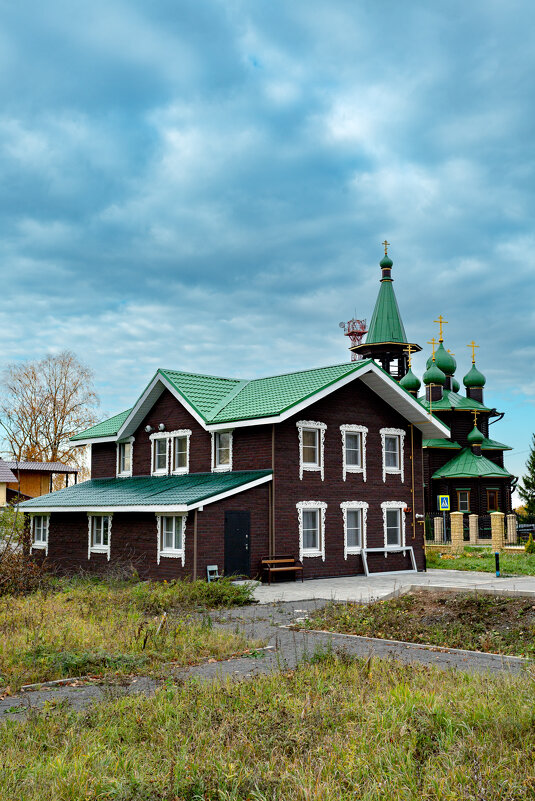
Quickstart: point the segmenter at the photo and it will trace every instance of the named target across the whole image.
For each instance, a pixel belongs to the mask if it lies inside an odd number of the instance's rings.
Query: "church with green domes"
[[[438,341],[431,339],[432,352],[427,361],[422,383],[412,370],[411,355],[422,350],[421,346],[408,340],[394,292],[392,274],[393,263],[385,248],[385,255],[380,263],[381,271],[380,288],[365,343],[349,348],[360,358],[371,358],[385,370],[433,416],[449,427],[450,435],[448,439],[423,439],[423,469],[425,509],[427,513],[437,512],[437,495],[450,495],[451,510],[470,514],[485,515],[497,510],[507,514],[512,511],[512,491],[516,480],[504,466],[504,452],[512,448],[491,437],[489,427],[504,416],[484,400],[485,376],[476,367],[475,352],[476,344],[472,342],[472,365],[463,379],[464,393],[456,376],[457,360],[444,346],[443,317],[437,318],[440,328]]]

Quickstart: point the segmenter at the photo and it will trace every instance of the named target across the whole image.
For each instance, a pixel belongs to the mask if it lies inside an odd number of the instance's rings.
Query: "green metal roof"
[[[463,396],[450,390],[444,390],[442,399],[432,402],[431,406],[433,411],[448,411],[453,409],[460,410],[468,410],[491,411],[491,410],[475,400]],[[424,396],[417,399],[425,409],[429,411],[429,403]]]
[[[484,439],[481,445],[482,450],[512,450],[512,447],[506,445],[497,441],[488,438],[484,438]]]
[[[36,497],[22,503],[17,507],[27,512],[37,509],[57,508],[66,509],[76,509],[151,506],[189,506],[241,487],[271,475],[273,471],[267,470],[259,471],[241,471],[218,473],[199,473],[176,476],[93,479],[43,496]]]
[[[474,455],[470,448],[463,448],[461,452],[440,468],[433,474],[432,479],[472,478],[491,477],[510,478],[511,474],[490,460],[483,456],[478,456]]]
[[[160,369],[158,370],[202,417],[205,421],[209,421],[214,410],[219,407],[223,401],[233,395],[240,385],[248,383],[238,379],[220,377]]]
[[[448,440],[442,439],[425,439],[421,442],[424,448],[434,448],[449,449],[460,450],[461,446],[456,442]]]
[[[381,282],[379,292],[369,327],[366,339],[366,344],[389,342],[406,343],[407,339],[393,287],[391,279],[383,279]]]
[[[128,409],[82,432],[71,437],[70,440],[73,441],[112,436],[116,435],[132,410]]]

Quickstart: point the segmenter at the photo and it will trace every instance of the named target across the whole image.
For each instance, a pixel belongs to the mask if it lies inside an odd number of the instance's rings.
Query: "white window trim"
[[[380,430],[382,445],[382,458],[383,482],[386,482],[386,474],[393,474],[400,475],[402,484],[404,481],[404,439],[406,434],[405,430],[393,428],[382,428]],[[386,467],[386,459],[385,442],[387,436],[398,436],[400,448],[399,451],[399,456],[400,464],[398,468],[390,467]]]
[[[107,554],[107,560],[110,561],[111,545],[112,521],[113,514],[107,512],[102,513],[92,513],[88,514],[88,560],[90,559],[92,553],[103,553]],[[108,546],[92,546],[92,520],[96,517],[109,517],[108,532]]]
[[[169,432],[156,432],[151,434],[149,438],[151,442],[151,476],[160,476],[169,474],[169,464],[170,460],[169,447]],[[155,440],[160,440],[165,438],[166,442],[166,466],[164,469],[154,470],[154,464],[155,448],[154,444]]]
[[[180,429],[170,432],[169,431],[170,445],[170,465],[173,466],[174,452],[174,442],[175,438],[182,437],[186,437],[186,465],[184,468],[172,469],[171,472],[172,475],[180,475],[189,473],[190,447],[190,438],[192,433],[190,429]]]
[[[231,429],[214,432],[211,433],[211,472],[227,472],[232,471],[233,457],[233,430]],[[225,433],[229,433],[229,461],[228,465],[216,465],[216,435]]]
[[[299,448],[299,461],[300,479],[302,480],[304,471],[320,472],[322,482],[324,479],[324,450],[325,432],[328,426],[324,423],[315,421],[302,421],[295,422],[298,430]],[[303,462],[303,429],[315,429],[319,432],[318,436],[319,464],[315,465]]]
[[[157,563],[159,566],[161,558],[180,558],[183,567],[185,563],[185,544],[186,530],[187,514],[182,514],[178,515],[174,514],[156,514],[157,528]],[[182,549],[178,550],[161,550],[162,517],[179,517],[182,521]]]
[[[297,503],[296,506],[298,512],[299,530],[299,560],[310,557],[321,557],[325,562],[325,522],[327,503],[319,501],[303,501]],[[319,517],[320,531],[320,549],[308,550],[304,550],[303,545],[303,510],[318,510],[320,513]]]
[[[132,436],[121,441],[117,443],[116,452],[116,477],[131,477],[133,474],[133,452],[135,437]],[[130,443],[131,447],[130,462],[130,471],[120,472],[120,446],[126,443]]]
[[[389,550],[399,550],[406,547],[405,528],[405,516],[404,512],[407,508],[407,503],[400,501],[386,501],[381,504],[383,519],[384,546],[385,550],[385,559]],[[399,545],[393,546],[387,546],[387,517],[386,512],[390,509],[400,509],[401,537],[401,541]]]
[[[368,430],[366,426],[348,424],[340,425],[342,441],[343,471],[343,480],[346,481],[346,473],[358,473],[362,474],[364,483],[367,477],[366,470],[366,441]],[[361,466],[349,465],[346,462],[346,433],[361,433]]]
[[[348,501],[340,503],[340,508],[342,509],[344,530],[344,559],[347,560],[347,556],[353,554],[360,554],[362,550],[366,548],[367,544],[367,511],[369,506],[367,502],[363,501]],[[347,541],[347,514],[348,510],[358,510],[362,510],[361,547],[348,546]]]
[[[31,515],[31,538],[30,553],[33,553],[34,550],[45,550],[45,556],[48,556],[49,530],[50,515],[42,514]],[[35,517],[43,517],[44,520],[46,520],[46,540],[43,542],[34,542],[34,523]]]

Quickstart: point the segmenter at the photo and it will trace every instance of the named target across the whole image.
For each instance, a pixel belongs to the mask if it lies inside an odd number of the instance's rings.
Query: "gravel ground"
[[[344,649],[346,653],[360,657],[374,657],[415,663],[446,669],[456,669],[461,671],[494,673],[505,670],[516,674],[525,669],[529,662],[521,658],[456,650],[349,635],[309,631],[296,631],[289,628],[295,620],[306,617],[308,612],[323,607],[325,600],[306,600],[257,605],[211,614],[214,625],[240,630],[250,637],[263,640],[267,647],[249,656],[236,658],[220,662],[209,662],[185,668],[169,667],[169,677],[178,680],[196,680],[247,679],[258,674],[293,668],[303,659],[321,651]],[[72,681],[70,685],[45,687],[0,699],[0,719],[23,719],[35,712],[59,705],[67,705],[77,710],[97,701],[108,701],[123,695],[141,693],[151,696],[162,683],[149,677],[136,677],[128,685],[115,685],[108,682]]]

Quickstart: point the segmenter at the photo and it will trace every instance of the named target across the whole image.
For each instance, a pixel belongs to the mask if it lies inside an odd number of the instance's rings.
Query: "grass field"
[[[477,571],[495,573],[495,561],[494,552],[489,548],[474,548],[466,547],[461,555],[455,556],[448,554],[444,557],[430,551],[426,555],[427,568],[432,568]],[[500,569],[502,575],[526,575],[535,576],[535,555],[522,552],[516,553],[501,552],[500,557]]]
[[[535,603],[533,599],[501,597],[474,593],[441,593],[422,590],[412,592],[392,600],[380,601],[365,605],[353,603],[330,603],[315,613],[301,626],[312,629],[319,629],[359,635],[511,655],[528,656],[535,654]]]
[[[8,722],[0,727],[0,750],[4,758],[0,782],[0,801],[77,801],[81,799],[133,801],[246,801],[339,801],[430,800],[517,801],[535,798],[535,723],[533,678],[475,676],[374,660],[353,661],[346,657],[326,654],[295,670],[258,678],[248,682],[163,687],[153,699],[127,698],[91,708],[81,715],[54,708],[25,722]]]
[[[209,584],[205,582],[137,583],[72,580],[56,583],[50,587],[25,596],[0,596],[0,686],[9,686],[12,691],[25,684],[87,674],[120,676],[133,673],[156,674],[164,663],[190,664],[208,657],[219,659],[244,650],[249,645],[243,635],[228,631],[214,630],[206,610],[250,603],[251,585],[235,585],[226,581]]]

